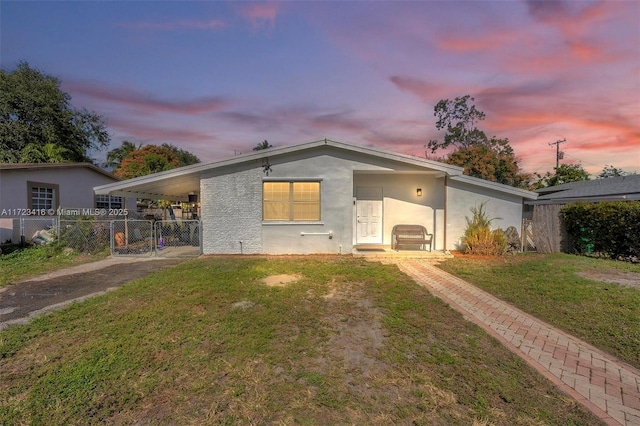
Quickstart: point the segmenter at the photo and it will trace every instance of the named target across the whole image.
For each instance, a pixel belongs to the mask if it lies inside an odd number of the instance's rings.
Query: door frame
[[[384,203],[383,186],[357,186],[355,189],[355,193],[353,205],[353,225],[354,227],[353,234],[354,245],[363,244],[384,244]],[[369,241],[365,242],[359,241],[358,234],[359,236],[358,217],[358,201],[378,201],[380,204],[380,213],[379,238],[374,241]],[[363,189],[359,197],[359,189]],[[369,193],[361,194],[367,190]]]

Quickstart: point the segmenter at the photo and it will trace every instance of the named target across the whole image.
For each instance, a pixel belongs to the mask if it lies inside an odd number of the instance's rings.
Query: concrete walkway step
[[[404,272],[472,321],[484,329],[564,391],[601,418],[606,424],[630,426],[640,425],[640,371],[635,368],[560,330],[526,313],[425,261],[416,259],[388,258],[385,263],[395,263]]]

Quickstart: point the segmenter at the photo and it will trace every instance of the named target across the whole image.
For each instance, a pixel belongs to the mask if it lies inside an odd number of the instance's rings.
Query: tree
[[[474,98],[467,95],[462,97],[457,97],[452,101],[448,99],[442,100],[434,107],[434,115],[439,118],[435,128],[439,130],[446,129],[444,141],[432,140],[426,146],[432,153],[439,149],[455,147],[454,151],[447,156],[444,162],[462,167],[464,174],[508,185],[524,188],[530,188],[533,176],[521,171],[518,161],[508,139],[488,138],[484,132],[476,127],[476,123],[484,119],[486,115],[473,105]]]
[[[28,63],[22,62],[12,71],[0,70],[0,162],[46,162],[55,158],[61,161],[91,161],[87,153],[93,149],[102,149],[108,146],[110,138],[106,130],[106,124],[101,117],[85,109],[75,109],[70,105],[71,97],[60,89],[60,82],[57,78],[50,76],[30,67]],[[55,153],[51,146],[60,147]],[[45,151],[53,155],[49,156]]]
[[[115,175],[122,178],[127,179],[173,169],[179,167],[200,162],[196,156],[186,151],[180,149],[172,145],[164,144],[162,146],[152,145],[146,145],[131,151],[121,160],[118,166],[114,171]]]
[[[628,175],[629,173],[626,172],[611,165],[605,165],[605,166],[602,171],[596,178],[597,179],[601,179],[615,177],[619,177]]]
[[[256,147],[253,148],[253,151],[257,151],[266,149],[274,147],[266,140],[265,140],[262,142],[257,144]]]
[[[440,100],[434,108],[434,116],[438,118],[436,125],[437,130],[447,129],[442,143],[437,140],[431,140],[426,146],[431,149],[432,154],[439,149],[445,149],[451,146],[458,148],[467,148],[473,145],[486,143],[487,137],[483,131],[479,130],[476,126],[477,122],[484,120],[485,116],[484,112],[478,110],[473,104],[469,105],[469,102],[473,102],[474,98],[469,95],[461,97],[456,97],[453,101],[448,99]]]
[[[107,160],[104,166],[111,169],[117,169],[124,158],[126,158],[128,154],[135,150],[141,148],[142,144],[136,148],[135,144],[126,140],[124,140],[121,145],[121,146],[112,150],[107,153]]]
[[[185,150],[179,148],[171,144],[166,143],[161,146],[170,150],[177,156],[179,163],[179,167],[193,164],[200,163],[200,159],[193,154]]]
[[[588,172],[584,170],[581,164],[562,164],[555,168],[554,169],[554,173],[547,172],[540,182],[540,187],[548,187],[555,186],[571,182],[590,180]]]
[[[463,173],[470,176],[484,179],[511,186],[525,188],[530,188],[533,176],[521,171],[516,157],[507,139],[499,139],[493,138],[485,144],[478,144],[458,149],[450,154],[445,161],[446,163],[463,167]]]

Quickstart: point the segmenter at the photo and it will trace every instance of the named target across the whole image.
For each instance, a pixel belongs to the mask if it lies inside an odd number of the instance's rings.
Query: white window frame
[[[294,180],[283,180],[280,179],[276,180],[264,180],[262,186],[262,220],[266,223],[286,223],[290,222],[295,223],[302,223],[307,222],[316,223],[321,221],[322,214],[321,211],[322,202],[321,191],[322,186],[321,184],[321,180],[316,179]],[[265,203],[269,203],[265,198],[265,185],[270,183],[289,184],[289,196],[287,201],[289,205],[288,212],[289,210],[289,218],[267,219],[265,217]],[[318,214],[317,218],[294,219],[294,207],[297,201],[294,198],[294,186],[297,184],[302,184],[304,183],[314,183],[318,185],[318,198],[317,200]],[[310,202],[308,201],[299,201],[302,202]],[[279,202],[285,202],[284,200]]]

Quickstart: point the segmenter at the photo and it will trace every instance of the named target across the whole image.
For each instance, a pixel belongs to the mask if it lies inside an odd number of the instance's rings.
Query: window
[[[59,190],[59,186],[54,184],[41,183],[35,182],[27,182],[28,192],[28,199],[29,203],[28,208],[34,210],[48,210],[58,208]]]
[[[320,221],[320,182],[263,182],[263,220],[268,221]]]
[[[102,195],[96,195],[96,208],[101,209],[123,209],[123,198],[118,196]]]

